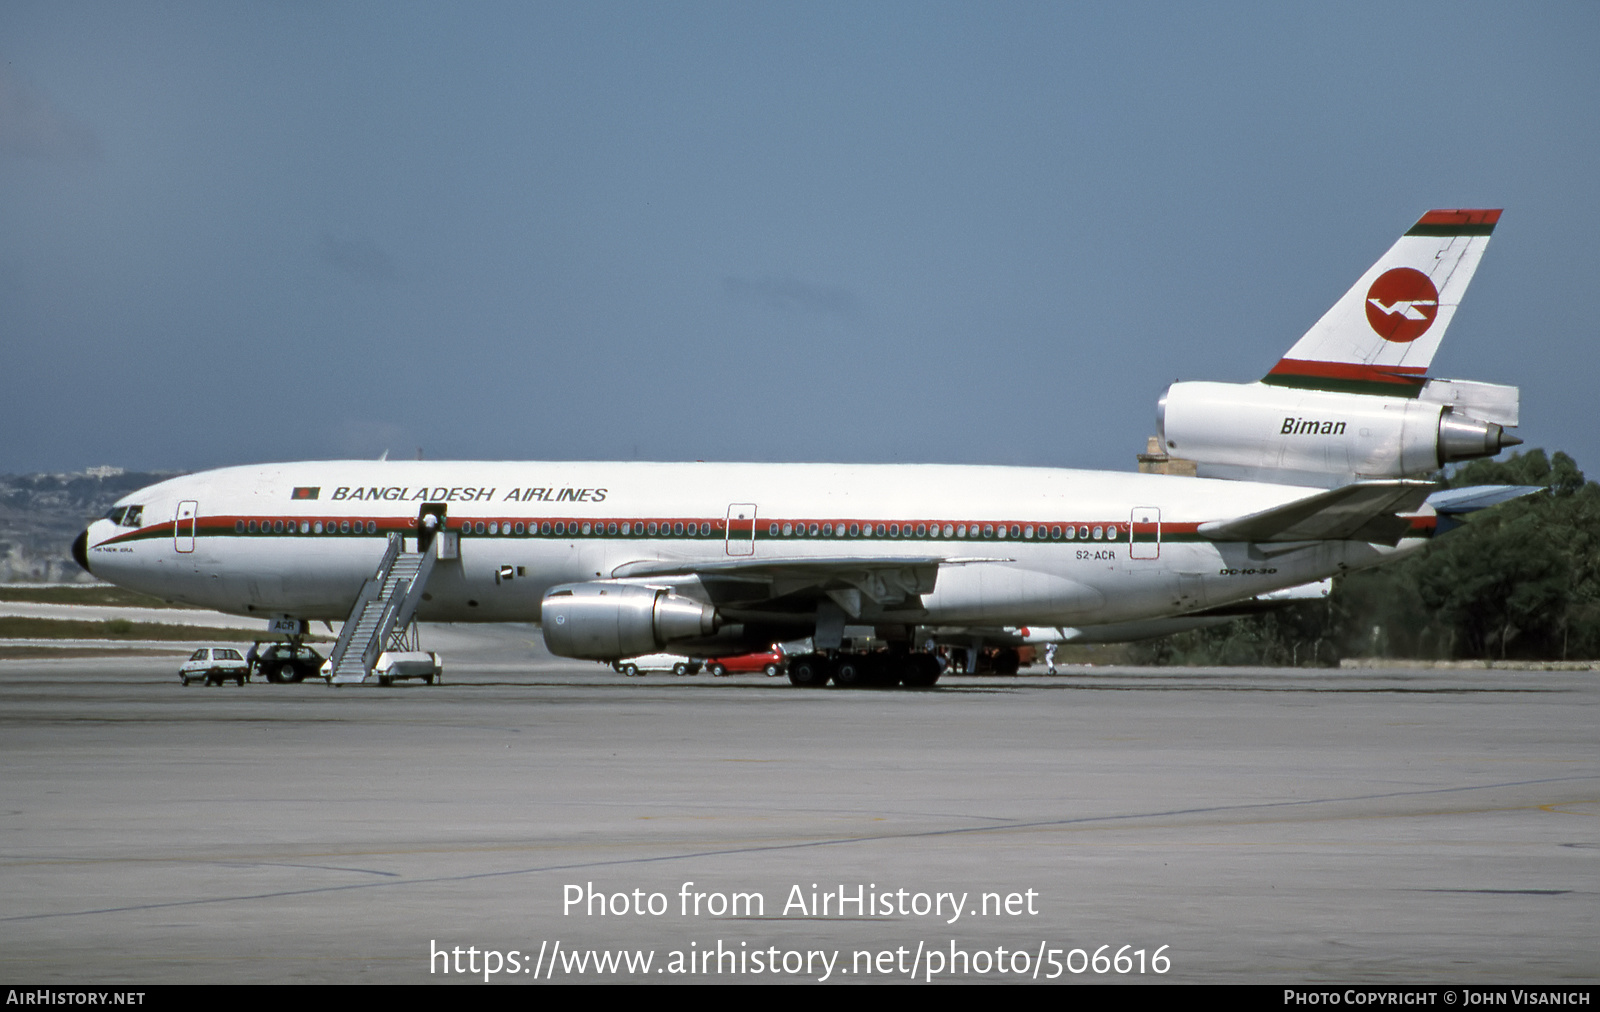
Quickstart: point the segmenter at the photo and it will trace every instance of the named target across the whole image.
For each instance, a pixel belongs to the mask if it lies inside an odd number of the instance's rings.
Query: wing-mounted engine
[[[659,651],[673,641],[695,639],[715,633],[718,622],[714,607],[661,587],[602,581],[555,586],[542,600],[541,621],[546,646],[558,656],[607,661]]]
[[[1330,487],[1356,480],[1422,477],[1449,463],[1492,456],[1523,441],[1504,430],[1517,425],[1519,393],[1516,387],[1464,381],[1426,380],[1412,397],[1378,396],[1252,383],[1179,382],[1171,385],[1158,403],[1158,429],[1163,449],[1171,457],[1193,460],[1199,476],[1292,483]]]

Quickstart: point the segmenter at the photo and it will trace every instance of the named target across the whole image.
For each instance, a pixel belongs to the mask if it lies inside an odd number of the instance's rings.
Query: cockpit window
[[[106,518],[119,526],[132,527],[138,527],[142,522],[142,505],[116,506],[106,514]]]

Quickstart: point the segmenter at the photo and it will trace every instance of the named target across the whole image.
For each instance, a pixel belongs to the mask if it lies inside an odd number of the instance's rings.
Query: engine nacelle
[[[1418,477],[1452,462],[1492,456],[1522,441],[1504,431],[1503,424],[1516,425],[1517,388],[1456,381],[1430,381],[1415,399],[1303,389],[1255,383],[1180,382],[1170,386],[1158,404],[1158,427],[1164,450],[1171,456],[1195,461],[1201,476],[1333,486],[1355,479]]]
[[[560,585],[551,589],[542,600],[541,621],[545,643],[551,652],[564,657],[609,661],[655,652],[675,640],[699,638],[716,632],[717,622],[715,608],[665,589],[641,585],[601,582]]]

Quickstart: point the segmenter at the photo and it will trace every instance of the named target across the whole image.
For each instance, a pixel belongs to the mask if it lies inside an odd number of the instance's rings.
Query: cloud
[[[397,279],[398,273],[391,257],[375,245],[365,240],[344,240],[325,232],[321,235],[319,252],[321,261],[347,276],[360,281],[374,283],[386,283]]]
[[[0,154],[60,161],[93,160],[100,156],[98,136],[87,126],[60,108],[47,96],[30,88],[7,67],[0,66]]]
[[[814,285],[791,278],[742,278],[729,276],[723,279],[723,291],[731,298],[737,301],[754,303],[781,312],[801,314],[821,314],[834,315],[844,318],[854,318],[861,313],[861,301],[855,293],[847,289]]]

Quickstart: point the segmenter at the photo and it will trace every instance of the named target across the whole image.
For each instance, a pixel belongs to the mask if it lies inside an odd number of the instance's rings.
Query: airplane
[[[1054,629],[1063,640],[1128,637],[1197,626],[1307,586],[1417,550],[1452,515],[1522,493],[1487,488],[1463,499],[1430,480],[1442,466],[1517,446],[1518,388],[1425,375],[1502,212],[1486,208],[1426,212],[1258,382],[1174,382],[1158,402],[1158,437],[1167,474],[999,466],[712,463],[332,460],[230,467],[172,478],[126,496],[75,539],[73,557],[96,577],[169,600],[268,620],[269,628],[297,642],[312,621],[345,621],[326,673],[333,683],[366,681],[380,651],[416,648],[414,622],[537,622],[554,655],[607,662],[661,650],[708,657],[809,637],[812,649],[790,660],[795,685],[934,684],[940,673],[929,643],[1024,642],[1019,630]],[[864,632],[891,649],[862,650]]]

